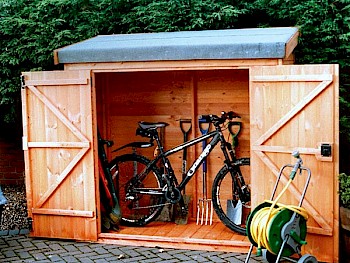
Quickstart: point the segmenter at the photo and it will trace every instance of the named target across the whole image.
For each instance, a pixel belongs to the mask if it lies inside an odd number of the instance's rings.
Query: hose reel
[[[271,198],[258,205],[249,215],[246,224],[246,232],[251,245],[245,262],[248,262],[254,246],[257,247],[257,257],[262,255],[270,262],[278,262],[282,257],[286,259],[296,253],[300,256],[299,262],[317,262],[316,258],[310,255],[301,256],[301,246],[307,244],[306,240],[308,214],[306,210],[301,207],[310,180],[311,174],[310,169],[302,166],[302,160],[296,150],[293,155],[297,160],[294,165],[289,164],[283,166],[280,170],[278,178],[275,184]],[[298,205],[285,205],[277,202],[289,187],[299,170],[300,176],[303,171],[307,171],[308,176]],[[287,183],[277,197],[274,199],[275,194],[284,169],[290,166],[292,169]]]
[[[259,248],[263,247],[273,254],[277,256],[286,237],[289,235],[291,238],[285,245],[281,257],[288,257],[292,255],[297,251],[299,251],[299,247],[306,244],[305,240],[307,227],[306,225],[307,217],[307,212],[305,216],[305,211],[296,212],[295,210],[298,210],[298,207],[290,207],[280,204],[276,204],[272,207],[273,203],[269,201],[265,201],[254,209],[247,219],[247,234],[250,241],[255,247],[258,247],[258,256],[262,255]]]

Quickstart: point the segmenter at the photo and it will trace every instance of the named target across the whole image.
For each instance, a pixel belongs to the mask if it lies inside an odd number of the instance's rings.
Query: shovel
[[[241,200],[236,201],[232,195],[232,200],[227,200],[227,215],[230,220],[235,224],[238,225],[242,224],[242,214],[243,206]],[[234,152],[236,147],[238,146],[238,137],[237,137],[241,130],[241,127],[242,123],[240,122],[231,121],[228,126],[228,129],[232,138],[232,146]],[[232,180],[232,193],[234,193],[234,183]]]
[[[213,211],[213,207],[212,200],[208,199],[207,192],[207,167],[206,158],[204,158],[203,163],[203,198],[198,200],[197,209],[197,219],[196,224],[198,225],[200,220],[200,224],[203,225],[204,223],[204,214],[205,216],[205,225],[209,224],[212,225]],[[208,123],[204,120],[203,119],[199,119],[199,127],[202,135],[204,135],[208,133],[210,127],[210,123]],[[202,146],[203,150],[205,149],[206,145],[206,140],[203,140]],[[205,130],[203,127],[203,123],[207,123],[207,127]]]
[[[190,133],[192,127],[192,123],[191,119],[180,119],[180,128],[183,134],[184,143],[187,142],[188,138],[188,134]],[[175,223],[180,225],[183,224],[187,224],[188,220],[188,213],[185,215],[178,211],[181,211],[180,207],[178,207],[177,211],[179,215],[175,217]],[[183,152],[182,165],[182,180],[186,177],[187,167],[187,148],[184,148]],[[186,195],[185,188],[184,186],[183,193],[183,200],[186,207],[188,207],[189,204],[191,200],[191,196]]]

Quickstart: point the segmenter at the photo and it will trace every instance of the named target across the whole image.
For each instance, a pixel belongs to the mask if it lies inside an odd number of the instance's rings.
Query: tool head
[[[182,132],[182,133],[187,135],[191,130],[192,126],[192,120],[190,119],[180,119],[180,128]]]
[[[199,128],[202,135],[204,135],[208,133],[210,128],[210,124],[211,124],[208,120],[200,116],[198,120],[199,124]]]
[[[230,121],[228,124],[228,129],[231,135],[234,137],[238,136],[241,130],[242,124],[242,122],[234,121]]]
[[[227,215],[232,222],[237,225],[241,225],[242,223],[242,217],[243,205],[241,201],[241,200],[236,201],[236,202],[233,200],[227,200]]]

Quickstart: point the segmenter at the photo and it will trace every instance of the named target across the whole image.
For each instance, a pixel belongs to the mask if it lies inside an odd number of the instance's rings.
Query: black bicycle
[[[250,190],[242,175],[240,166],[250,164],[250,158],[236,158],[234,147],[224,138],[223,131],[229,128],[231,136],[234,132],[230,131],[237,122],[232,120],[240,117],[230,111],[221,115],[201,115],[201,119],[213,124],[215,130],[181,144],[169,150],[164,150],[162,143],[159,136],[158,129],[169,125],[163,122],[152,123],[146,122],[139,122],[136,134],[145,137],[149,138],[149,142],[134,142],[121,147],[113,152],[128,147],[144,148],[153,146],[155,140],[158,150],[158,155],[152,160],[134,153],[118,156],[109,163],[109,167],[118,183],[120,209],[122,214],[121,223],[130,226],[143,226],[156,219],[164,206],[179,203],[182,213],[189,213],[183,199],[182,191],[194,175],[210,152],[219,144],[224,156],[224,165],[215,177],[212,188],[212,198],[213,206],[219,218],[228,228],[241,234],[245,234],[245,223],[242,219],[242,206],[250,207]],[[208,139],[211,139],[202,152],[187,171],[185,176],[180,183],[178,182],[168,156]]]

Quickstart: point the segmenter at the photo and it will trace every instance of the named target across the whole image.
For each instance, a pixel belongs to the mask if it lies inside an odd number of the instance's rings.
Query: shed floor
[[[123,245],[156,247],[171,248],[176,248],[200,250],[235,252],[247,252],[249,248],[250,243],[247,237],[233,232],[220,222],[215,222],[211,225],[196,225],[196,221],[191,221],[184,225],[178,225],[172,222],[155,222],[143,227],[123,227],[118,231],[111,231],[107,233],[101,233],[99,236],[99,242]]]

